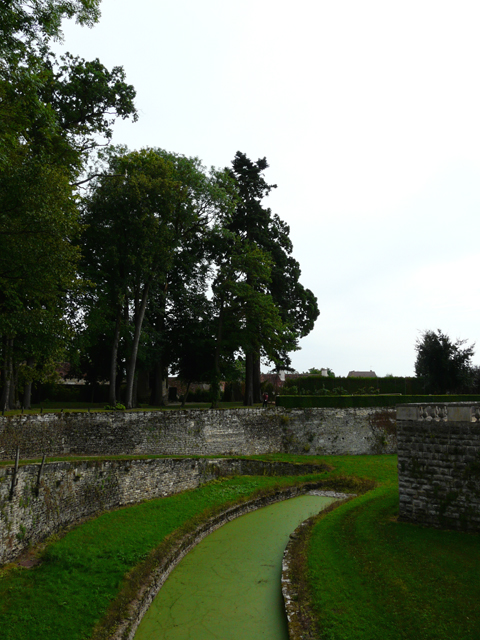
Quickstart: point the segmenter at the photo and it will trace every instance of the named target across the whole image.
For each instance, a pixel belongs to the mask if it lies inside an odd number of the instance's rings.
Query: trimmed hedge
[[[349,408],[382,407],[394,406],[403,403],[426,403],[451,402],[480,402],[480,395],[370,395],[344,396],[288,396],[284,395],[276,397],[276,405],[285,408]]]
[[[331,391],[336,388],[343,388],[349,395],[365,389],[378,389],[380,394],[398,394],[396,393],[415,395],[425,393],[425,382],[423,378],[411,377],[338,377],[333,378],[316,375],[310,375],[308,376],[301,376],[294,378],[288,378],[283,387],[285,395],[288,395],[288,388],[297,387],[299,395],[305,394],[305,395],[318,393],[324,390]]]

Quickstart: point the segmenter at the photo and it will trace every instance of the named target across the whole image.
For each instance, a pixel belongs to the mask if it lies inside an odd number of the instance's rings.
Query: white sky
[[[114,142],[127,144],[132,150],[151,145],[202,159],[207,166],[227,167],[238,149],[254,160],[265,156],[270,165],[265,178],[278,186],[265,203],[290,225],[295,255],[302,268],[302,283],[317,295],[321,314],[312,333],[301,342],[302,350],[292,355],[293,366],[300,372],[312,367],[329,367],[339,376],[351,370],[375,370],[377,374],[414,375],[415,342],[422,330],[439,328],[453,338],[465,338],[478,344],[474,363],[480,363],[480,302],[477,240],[480,236],[480,2],[470,1],[414,0],[298,0],[295,4],[270,0],[135,0],[102,0],[102,20],[91,31],[65,22],[65,49],[89,59],[98,57],[106,67],[124,65],[128,81],[136,87],[139,123],[122,122],[116,125]]]

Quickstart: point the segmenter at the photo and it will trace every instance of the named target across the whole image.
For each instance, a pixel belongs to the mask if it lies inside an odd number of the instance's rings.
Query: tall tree
[[[157,149],[156,152],[173,164],[177,178],[186,190],[186,197],[181,206],[196,219],[196,223],[183,230],[178,249],[174,255],[171,267],[164,281],[158,281],[152,293],[146,312],[148,349],[144,350],[148,362],[147,367],[153,371],[154,389],[152,400],[154,404],[163,404],[163,379],[168,369],[178,372],[192,382],[195,377],[209,378],[211,358],[206,355],[208,345],[212,344],[211,326],[213,309],[208,297],[208,289],[218,230],[231,217],[235,203],[236,192],[234,183],[227,171],[219,171],[213,168],[207,171],[198,158],[191,158]],[[190,348],[192,332],[197,336],[195,351],[205,353],[204,357],[193,354]],[[194,360],[198,366],[194,374]]]
[[[312,329],[319,314],[316,298],[310,290],[304,288],[299,280],[301,273],[298,262],[291,256],[293,247],[289,235],[290,230],[287,224],[269,209],[264,207],[262,201],[276,186],[267,183],[263,175],[269,164],[264,157],[253,163],[244,153],[237,152],[232,163],[231,173],[236,181],[239,192],[239,202],[232,220],[228,228],[247,244],[254,244],[269,258],[271,265],[268,283],[264,285],[263,293],[269,295],[277,310],[281,323],[276,323],[281,339],[276,350],[268,354],[268,359],[273,360],[278,367],[287,367],[290,363],[288,352],[298,349],[298,339],[308,334]],[[260,367],[261,347],[255,346],[253,341],[245,353],[246,369],[246,394],[245,401],[247,405],[260,401]],[[253,336],[259,331],[250,321],[250,332]]]
[[[137,116],[133,105],[134,89],[126,84],[122,68],[107,71],[97,60],[91,63],[66,55],[58,63],[49,49],[51,39],[61,39],[61,19],[76,17],[78,22],[91,26],[98,18],[98,0],[11,0],[0,7],[0,292],[0,335],[2,339],[4,367],[8,379],[18,358],[39,363],[59,357],[66,316],[65,309],[67,293],[75,290],[77,283],[75,268],[79,253],[73,242],[78,229],[75,187],[90,151],[104,138],[110,138],[113,117]],[[30,364],[24,369],[34,375],[34,368]]]
[[[97,285],[96,295],[106,296],[115,312],[115,330],[111,360],[110,393],[115,391],[118,346],[122,317],[126,317],[132,326],[127,377],[126,406],[131,409],[133,401],[133,387],[137,356],[146,307],[152,285],[168,271],[177,242],[177,230],[185,223],[176,218],[176,202],[184,197],[181,184],[176,181],[172,165],[159,156],[151,149],[139,152],[111,154],[109,160],[109,171],[97,179],[87,202],[83,218],[86,228],[84,239],[85,271]]]
[[[96,180],[86,204],[83,220],[86,226],[84,238],[84,275],[97,284],[93,296],[109,300],[109,307],[115,311],[115,330],[112,348],[110,390],[114,393],[117,353],[121,329],[131,326],[125,333],[128,344],[127,391],[126,406],[133,405],[133,385],[141,337],[146,341],[160,363],[166,355],[164,334],[168,287],[176,281],[170,275],[173,271],[182,273],[190,279],[189,271],[198,271],[199,267],[191,265],[192,255],[198,262],[204,260],[195,247],[216,216],[221,215],[230,207],[230,198],[224,186],[229,182],[227,176],[214,171],[207,175],[199,160],[165,152],[158,149],[146,149],[139,152],[128,153],[119,149],[110,151],[108,171]],[[146,317],[147,334],[143,331]],[[161,370],[169,363],[164,361]]]
[[[246,357],[246,372],[251,371],[251,354],[261,354],[271,361],[282,348],[282,344],[289,340],[288,330],[284,325],[272,297],[267,290],[271,277],[272,262],[270,256],[255,244],[247,241],[225,229],[219,236],[217,242],[217,271],[212,287],[217,319],[215,363],[215,376],[211,387],[216,388],[226,367],[235,360],[238,350],[242,350]],[[246,376],[246,397],[249,404],[253,403],[253,379]]]
[[[458,340],[454,342],[438,328],[437,332],[428,330],[423,332],[421,336],[417,341],[415,347],[417,354],[415,365],[415,371],[417,376],[425,377],[426,389],[430,393],[442,393],[467,392],[474,376],[474,370],[471,363],[475,345],[465,346],[467,340]]]

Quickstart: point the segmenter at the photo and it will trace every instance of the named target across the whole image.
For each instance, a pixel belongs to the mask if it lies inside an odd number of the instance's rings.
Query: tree
[[[39,380],[52,370],[52,358],[60,359],[61,348],[68,329],[66,307],[68,294],[77,288],[76,268],[79,252],[72,242],[79,229],[75,204],[71,196],[67,176],[55,167],[27,163],[23,168],[25,175],[20,175],[19,167],[7,167],[0,179],[0,201],[3,207],[0,211],[0,334],[3,344],[3,360],[2,367],[4,392],[1,407],[6,408],[11,405],[10,389],[15,369],[20,363],[30,361],[23,381],[27,386],[35,379]],[[27,189],[20,187],[28,178],[31,186]],[[29,406],[28,390],[23,404]]]
[[[114,392],[116,384],[117,356],[122,320],[132,324],[133,335],[129,335],[126,402],[128,408],[132,408],[134,376],[142,327],[151,287],[158,278],[163,278],[170,267],[180,230],[185,222],[176,219],[177,203],[183,196],[181,183],[176,182],[172,165],[151,150],[128,153],[111,153],[109,159],[109,171],[96,180],[84,211],[83,220],[86,226],[83,244],[84,258],[84,274],[92,279],[96,285],[95,296],[108,300],[115,314],[115,328],[111,359],[110,394]],[[115,398],[109,399],[113,405]]]
[[[430,393],[440,394],[466,392],[472,380],[473,374],[471,359],[474,354],[474,345],[463,347],[467,341],[463,340],[453,341],[438,328],[437,332],[427,330],[421,334],[421,338],[417,339],[415,348],[417,355],[415,366],[415,372],[418,377],[422,376],[425,378],[426,390]]]
[[[166,374],[167,369],[177,373],[188,382],[210,381],[212,373],[214,334],[213,326],[214,318],[212,303],[208,298],[209,283],[212,277],[212,257],[215,253],[218,231],[231,217],[235,201],[235,186],[227,171],[219,171],[212,167],[208,172],[198,158],[191,158],[157,149],[156,152],[173,164],[178,179],[186,190],[186,199],[182,205],[196,216],[197,223],[184,230],[170,269],[164,281],[158,283],[151,296],[146,315],[150,339],[147,355],[150,371],[153,365],[154,392],[152,399],[154,404],[163,403],[160,382]],[[203,356],[195,355],[201,351]]]
[[[67,327],[66,299],[77,290],[76,266],[80,253],[74,243],[79,230],[75,188],[90,153],[101,141],[101,137],[110,138],[113,117],[136,117],[133,87],[127,85],[121,67],[110,72],[97,61],[89,62],[67,55],[58,62],[49,50],[50,40],[62,38],[61,19],[76,17],[78,22],[90,26],[98,19],[98,0],[11,0],[0,7],[0,333],[2,348],[5,408],[8,404],[13,371],[24,360],[37,363],[24,367],[28,375],[41,379],[40,362],[47,363],[50,370],[52,358],[59,358]]]
[[[260,358],[262,354],[269,360],[275,362],[277,368],[288,368],[290,364],[289,352],[298,349],[298,340],[306,335],[312,330],[319,313],[316,297],[299,282],[301,271],[298,263],[291,255],[293,248],[289,235],[290,231],[288,225],[269,209],[263,206],[262,201],[276,186],[268,184],[263,175],[268,166],[265,158],[253,162],[243,153],[237,152],[233,161],[231,171],[239,189],[239,202],[228,229],[237,235],[245,245],[255,245],[269,260],[269,274],[262,284],[262,293],[269,296],[279,316],[271,328],[278,332],[277,339],[272,341],[272,334],[263,337],[270,341],[269,349],[265,349],[266,342],[255,344],[255,339],[250,340],[250,345],[245,353],[246,369],[246,391],[245,404],[249,405],[260,400]],[[259,334],[259,330],[250,318],[247,322],[249,334],[254,337]],[[251,284],[247,273],[247,283]],[[273,348],[274,341],[277,346]]]
[[[215,171],[208,174],[197,158],[187,158],[158,149],[150,149],[129,153],[125,150],[112,148],[108,153],[108,169],[92,183],[90,196],[86,199],[83,218],[86,229],[83,238],[83,253],[82,274],[96,284],[89,304],[106,310],[110,324],[114,326],[111,359],[110,388],[110,403],[114,405],[120,338],[126,343],[127,362],[127,408],[134,404],[133,388],[137,362],[146,370],[157,362],[160,366],[156,371],[157,383],[168,363],[166,359],[175,357],[167,347],[166,331],[178,331],[182,323],[188,322],[189,314],[178,317],[178,311],[194,280],[206,282],[203,263],[205,259],[199,248],[212,220],[230,207],[230,199],[225,190],[226,176]],[[172,301],[178,303],[172,312]],[[177,314],[175,321],[168,317]]]

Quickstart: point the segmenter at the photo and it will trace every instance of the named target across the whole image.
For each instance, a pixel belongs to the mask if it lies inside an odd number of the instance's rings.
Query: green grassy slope
[[[11,565],[0,571],[0,637],[4,640],[82,640],[90,637],[96,623],[102,619],[111,603],[123,587],[128,587],[129,578],[124,579],[125,574],[148,558],[150,552],[187,521],[211,510],[249,496],[260,490],[298,482],[300,478],[244,477],[219,480],[192,491],[165,498],[150,501],[104,514],[77,527],[47,547],[41,558],[43,563],[30,570]]]
[[[431,529],[397,522],[398,506],[398,489],[395,469],[389,461],[361,459],[353,457],[338,463],[338,470],[371,474],[367,467],[373,463],[378,486],[375,490],[341,506],[317,522],[313,530],[308,550],[308,579],[323,640],[478,640],[480,636],[480,539],[477,535]]]

